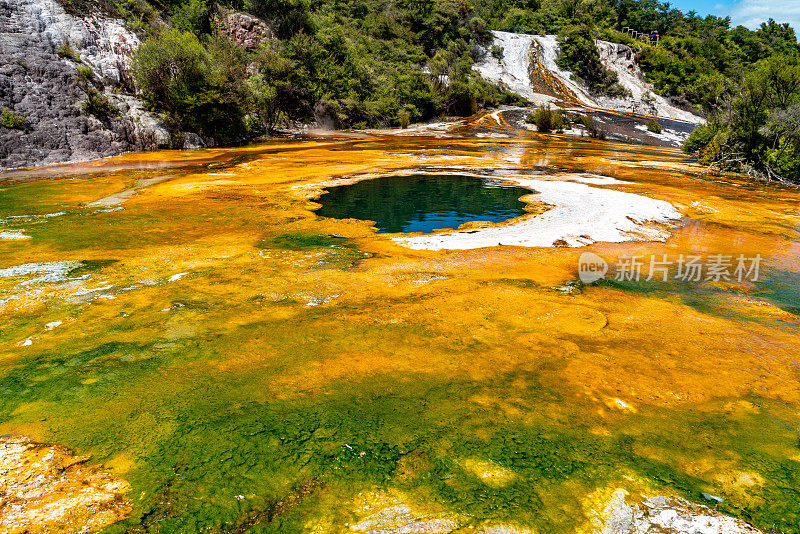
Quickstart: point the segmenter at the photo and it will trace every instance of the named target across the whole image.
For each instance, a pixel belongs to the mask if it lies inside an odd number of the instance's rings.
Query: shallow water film
[[[664,496],[701,504],[765,530],[800,533],[800,241],[799,191],[746,183],[734,176],[709,176],[676,151],[516,131],[497,114],[481,116],[437,136],[388,134],[275,142],[235,149],[133,154],[92,163],[0,174],[0,432],[70,449],[125,486],[124,518],[107,520],[106,532],[392,532],[395,524],[423,532],[592,532],[602,529],[613,499]],[[546,245],[431,250],[404,246],[401,235],[378,232],[368,220],[320,217],[316,200],[327,188],[382,177],[423,174],[538,180],[550,203],[526,189],[525,214],[505,223],[468,223],[460,228],[464,239],[564,210],[566,220],[581,224],[582,198],[597,199],[587,228]],[[632,205],[641,205],[618,243],[593,239]],[[606,277],[583,283],[578,259],[588,251],[609,262]],[[686,272],[693,256],[705,267],[698,277]],[[650,207],[660,215],[642,221]]]

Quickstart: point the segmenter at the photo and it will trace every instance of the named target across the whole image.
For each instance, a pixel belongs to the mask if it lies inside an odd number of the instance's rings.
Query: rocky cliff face
[[[627,46],[603,41],[596,41],[601,60],[606,67],[618,74],[620,84],[630,93],[625,98],[609,98],[591,94],[583,83],[557,65],[557,59],[560,52],[556,36],[552,35],[539,36],[493,31],[493,45],[503,50],[502,54],[494,55],[487,51],[483,59],[473,67],[487,81],[500,85],[536,104],[550,104],[559,103],[591,109],[630,112],[695,124],[702,122],[702,118],[688,111],[677,107],[663,97],[656,94],[653,88],[645,79],[635,60],[635,52]]]
[[[636,61],[636,51],[625,45],[599,40],[595,42],[599,52],[601,61],[605,67],[617,74],[619,82],[628,92],[629,96],[625,98],[616,98],[598,97],[596,100],[601,107],[674,119],[692,123],[698,123],[702,121],[700,117],[688,110],[679,108],[671,101],[655,93],[653,86],[647,82]]]
[[[84,160],[116,155],[126,151],[151,149],[173,145],[170,134],[159,123],[158,118],[147,112],[141,102],[133,96],[129,68],[130,55],[140,41],[122,22],[98,11],[78,16],[67,13],[61,4],[54,0],[0,0],[0,106],[27,117],[27,124],[16,128],[0,126],[0,169]],[[102,115],[85,112],[81,103],[86,100],[88,87],[77,83],[79,67],[89,67],[92,72],[92,85],[108,99],[112,112]]]
[[[246,13],[218,6],[214,24],[217,29],[228,37],[239,46],[245,48],[254,48],[274,41],[275,37],[273,29],[264,21]]]

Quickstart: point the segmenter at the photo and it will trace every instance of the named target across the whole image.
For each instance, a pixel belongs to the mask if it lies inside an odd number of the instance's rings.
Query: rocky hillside
[[[121,22],[98,11],[80,16],[67,13],[61,4],[53,0],[0,0],[0,105],[3,109],[4,125],[0,127],[0,169],[83,160],[115,155],[127,151],[172,146],[174,141],[155,116],[145,111],[142,103],[131,94],[132,86],[128,69],[129,55],[139,43],[139,38]]]
[[[628,112],[693,123],[702,123],[702,118],[673,104],[665,98],[655,93],[653,86],[647,82],[635,61],[635,51],[625,45],[602,41],[596,43],[603,65],[617,75],[620,84],[627,92],[626,96],[616,97],[592,95],[587,87],[571,73],[558,67],[559,47],[556,35],[539,36],[495,31],[490,49],[498,52],[488,54],[474,67],[486,80],[500,85],[535,103],[541,104],[558,103],[569,106]]]

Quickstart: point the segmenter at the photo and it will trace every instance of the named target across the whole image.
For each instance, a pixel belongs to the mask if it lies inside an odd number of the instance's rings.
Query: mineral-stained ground
[[[28,436],[3,441],[3,516],[39,522],[40,531],[56,513],[81,518],[73,504],[88,500],[86,528],[105,526],[105,532],[404,532],[423,524],[431,532],[652,532],[703,525],[800,533],[800,362],[800,261],[798,191],[747,183],[734,176],[708,176],[676,151],[517,131],[502,120],[502,113],[398,136],[381,133],[268,143],[233,149],[134,154],[92,163],[0,173],[0,435]],[[496,246],[464,250],[407,248],[398,234],[376,233],[369,221],[317,218],[314,199],[327,186],[376,176],[425,173],[559,180],[588,189],[622,192],[670,204],[679,219],[625,221],[630,236],[618,243],[591,239],[606,227],[544,246]],[[650,258],[720,255],[762,257],[758,278],[688,280],[647,276]],[[589,250],[611,263],[606,280],[584,285],[578,278],[578,258]],[[614,277],[623,257],[640,256],[647,267],[639,280]],[[549,213],[531,192],[529,219]],[[597,216],[598,226],[617,219]]]

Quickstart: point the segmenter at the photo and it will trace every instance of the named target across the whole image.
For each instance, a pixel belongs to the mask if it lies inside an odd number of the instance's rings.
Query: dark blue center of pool
[[[385,177],[361,181],[354,184],[330,187],[317,201],[323,206],[316,211],[317,215],[330,218],[345,219],[349,218],[374,221],[379,232],[430,232],[435,229],[456,228],[467,221],[484,221],[499,222],[525,214],[525,203],[518,199],[532,192],[528,189],[504,184],[496,180],[454,175],[408,175]]]

